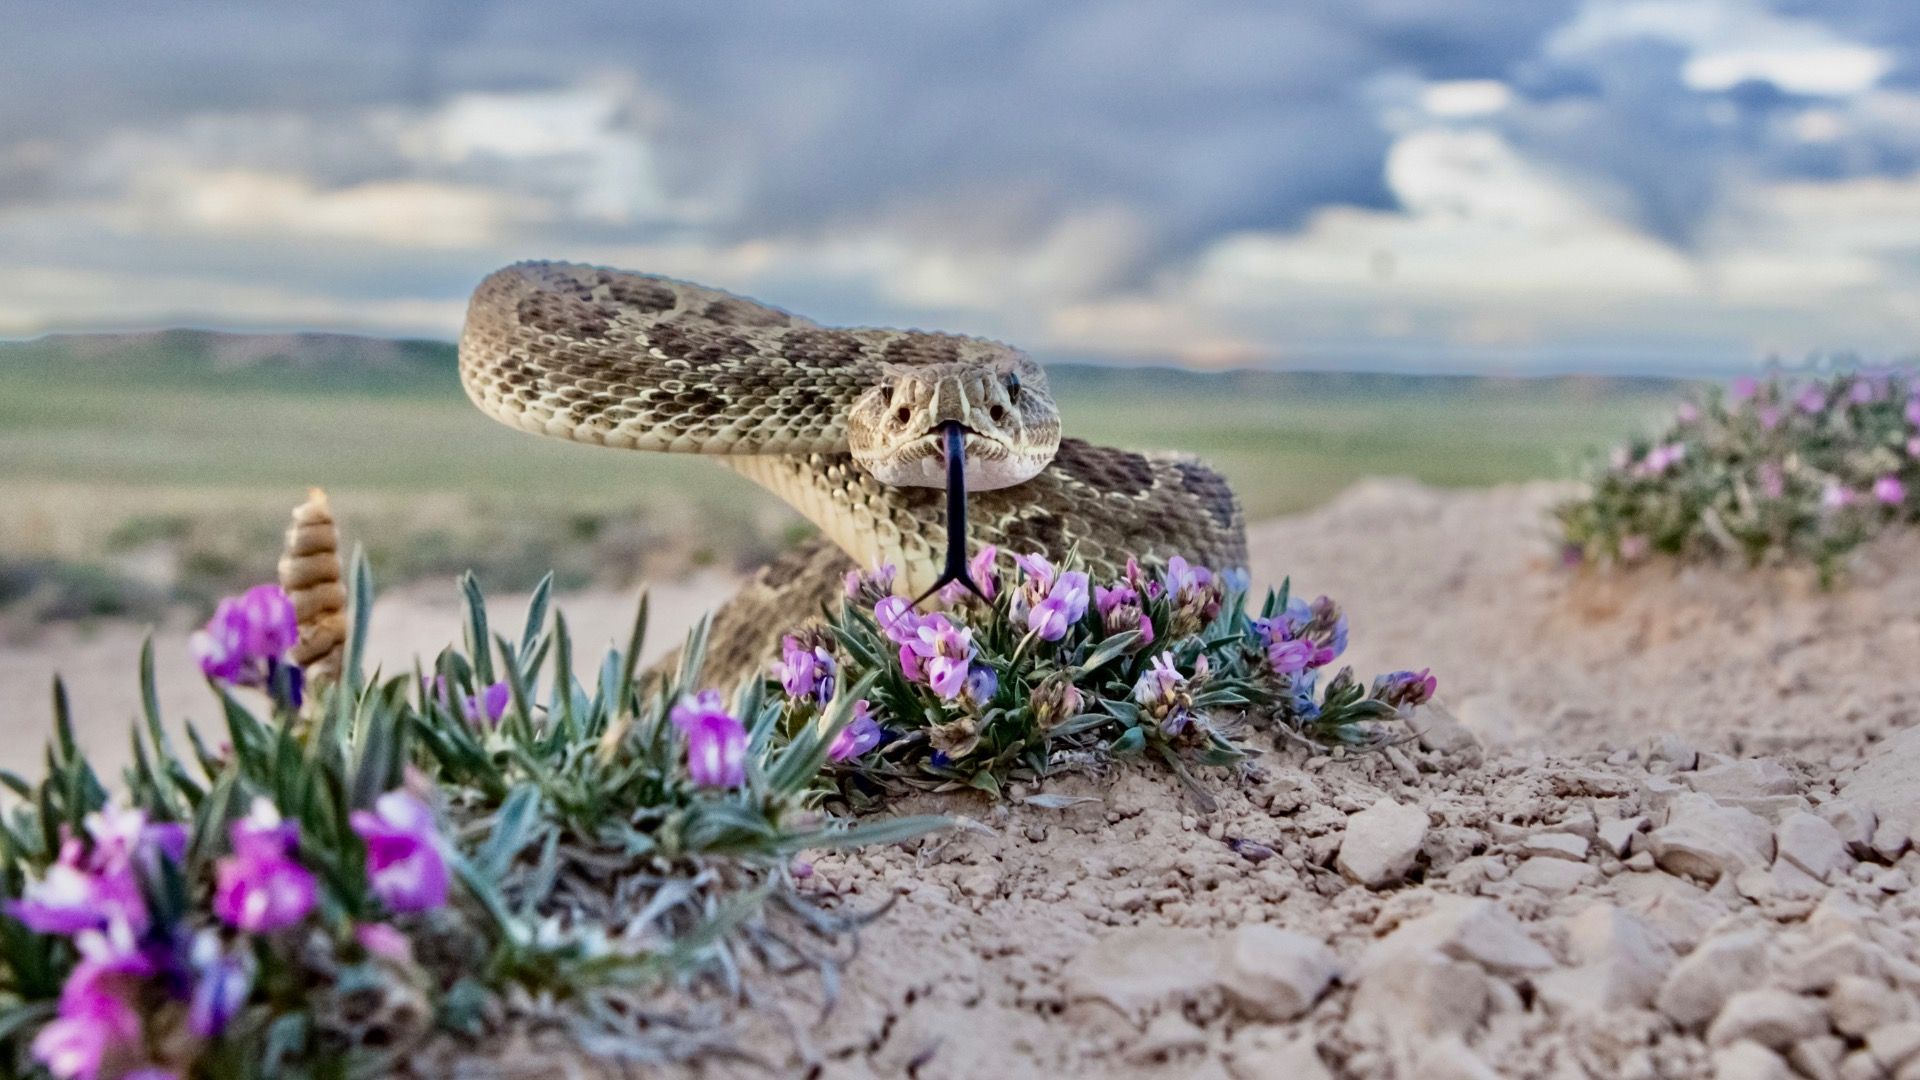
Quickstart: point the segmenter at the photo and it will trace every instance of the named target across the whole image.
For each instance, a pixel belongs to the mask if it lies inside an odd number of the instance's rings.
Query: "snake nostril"
[[[896,424],[904,424],[908,422],[911,417],[911,408],[903,406],[895,410],[894,417]]]
[[[1005,411],[1004,407],[996,403],[990,408],[989,413],[991,420],[997,423],[1001,422],[1005,416]]]

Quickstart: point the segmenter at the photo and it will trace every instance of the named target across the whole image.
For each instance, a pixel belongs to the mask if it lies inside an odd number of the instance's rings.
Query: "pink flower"
[[[140,1015],[129,999],[136,991],[140,981],[155,972],[154,964],[139,951],[131,928],[118,921],[105,932],[85,931],[75,939],[80,959],[70,973],[60,995],[57,1018],[43,1027],[32,1044],[33,1055],[56,1077],[66,1080],[91,1080],[106,1073],[117,1075],[139,1060],[141,1031]]]
[[[218,934],[208,929],[195,938],[191,960],[196,975],[189,999],[188,1026],[192,1033],[202,1039],[220,1036],[248,1003],[254,983],[254,972],[250,954],[243,950],[228,955],[222,951]]]
[[[1183,557],[1176,555],[1168,561],[1165,577],[1167,593],[1177,605],[1209,585],[1212,579],[1212,573],[1205,567],[1190,565]]]
[[[992,601],[998,593],[997,576],[994,571],[997,554],[997,547],[993,545],[984,545],[969,562],[969,577],[987,600]]]
[[[1736,402],[1743,402],[1753,399],[1757,394],[1759,385],[1758,380],[1751,376],[1742,376],[1733,380],[1730,386],[1729,393],[1730,399]]]
[[[953,625],[945,616],[936,614],[924,618],[917,632],[917,639],[908,646],[919,662],[916,666],[923,670],[926,683],[942,699],[951,699],[959,694],[964,685],[970,662],[975,653],[971,630]]]
[[[869,573],[863,574],[859,570],[848,571],[844,578],[844,588],[848,598],[864,604],[872,602],[891,593],[897,573],[896,567],[889,563],[882,563]]]
[[[786,635],[782,642],[783,650],[782,659],[773,663],[773,673],[789,696],[795,699],[809,699],[823,706],[833,697],[837,664],[832,654],[822,646],[810,646],[795,635]]]
[[[1303,639],[1294,638],[1277,640],[1270,644],[1267,651],[1269,663],[1277,675],[1297,675],[1313,666],[1317,650],[1313,644]]]
[[[1765,431],[1771,432],[1778,426],[1782,419],[1782,411],[1779,407],[1768,405],[1760,408],[1757,412],[1757,417],[1761,428]]]
[[[1619,542],[1619,555],[1622,560],[1628,562],[1635,562],[1645,558],[1651,552],[1651,544],[1649,538],[1641,534],[1629,534],[1622,537]]]
[[[1897,506],[1903,503],[1906,497],[1906,489],[1898,477],[1890,474],[1877,478],[1872,487],[1872,494],[1881,503],[1892,506]]]
[[[296,642],[298,630],[293,603],[277,585],[260,585],[241,595],[222,600],[207,625],[191,637],[188,645],[207,677],[231,684],[261,686],[267,684],[270,663],[281,662],[286,651]]]
[[[1907,441],[1906,446],[1907,452],[1911,457],[1920,458],[1920,436],[1914,436]]]
[[[1782,498],[1784,491],[1784,473],[1779,463],[1770,461],[1761,463],[1758,471],[1762,492],[1766,498],[1776,500]]]
[[[27,885],[20,900],[9,902],[7,911],[37,933],[69,935],[121,921],[137,932],[146,929],[148,917],[136,870],[151,870],[160,858],[179,863],[183,858],[187,839],[184,826],[168,823],[149,824],[144,811],[109,804],[84,819],[92,849],[72,838],[63,843],[59,857],[38,880]]]
[[[993,668],[984,664],[972,667],[967,675],[962,692],[963,696],[977,708],[984,709],[998,691],[999,684],[998,677]]]
[[[911,602],[905,598],[890,595],[878,601],[874,608],[874,615],[877,625],[888,638],[897,644],[906,644],[917,638],[921,617],[913,609]]]
[[[879,745],[883,733],[877,722],[871,717],[871,705],[865,698],[855,702],[853,718],[835,737],[828,750],[829,759],[836,762],[843,761],[859,756]]]
[[[1700,419],[1701,413],[1697,406],[1691,402],[1683,402],[1676,411],[1676,417],[1680,423],[1693,423]]]
[[[1417,672],[1403,671],[1380,676],[1375,679],[1372,697],[1397,709],[1411,708],[1423,704],[1432,698],[1437,689],[1437,680],[1427,668]]]
[[[356,926],[354,932],[355,940],[369,955],[395,963],[410,964],[413,959],[409,939],[388,923],[363,923]]]
[[[371,890],[391,912],[406,913],[433,910],[447,901],[450,877],[442,849],[442,843],[431,808],[417,796],[403,789],[387,792],[375,800],[373,811],[354,811],[350,816],[351,826],[367,847],[366,870]]]
[[[737,787],[745,782],[747,736],[743,723],[725,711],[719,691],[707,690],[673,707],[670,720],[687,737],[687,765],[689,776],[695,784],[708,787]]]
[[[218,861],[213,905],[216,917],[247,932],[269,932],[291,926],[303,920],[318,899],[315,877],[290,857],[298,837],[297,825],[283,821],[271,802],[256,797],[248,818],[235,822],[231,830],[233,854]]]
[[[1802,412],[1810,415],[1819,413],[1827,407],[1827,391],[1819,382],[1809,382],[1800,389],[1795,398],[1795,406]]]
[[[1058,577],[1045,599],[1031,609],[1027,621],[1029,631],[1048,641],[1057,641],[1064,637],[1068,629],[1083,617],[1088,605],[1088,575],[1078,571],[1068,571]]]
[[[1910,398],[1904,410],[1905,417],[1908,423],[1916,427],[1920,427],[1920,397]]]
[[[1829,511],[1837,511],[1853,505],[1857,498],[1855,492],[1837,483],[1829,483],[1823,492],[1822,501],[1822,506]]]

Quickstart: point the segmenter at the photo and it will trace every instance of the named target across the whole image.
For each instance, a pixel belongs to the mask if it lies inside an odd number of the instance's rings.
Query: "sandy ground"
[[[1431,665],[1441,678],[1442,706],[1419,717],[1424,736],[1386,753],[1339,760],[1274,749],[1245,773],[1213,776],[1219,809],[1203,814],[1160,772],[1127,769],[1048,785],[1085,800],[1060,809],[963,797],[909,806],[967,816],[979,826],[901,847],[818,857],[806,886],[825,902],[866,907],[897,896],[895,910],[867,931],[836,1008],[817,1024],[817,986],[799,981],[775,994],[805,1033],[797,1042],[767,1008],[748,1020],[739,1045],[774,1075],[965,1077],[1576,1077],[1858,1080],[1920,1076],[1920,856],[1920,732],[1899,735],[1920,718],[1920,536],[1892,537],[1864,553],[1848,587],[1824,593],[1798,572],[1655,567],[1619,575],[1576,575],[1552,566],[1540,516],[1556,489],[1532,486],[1450,494],[1372,481],[1320,511],[1255,527],[1255,581],[1292,573],[1297,588],[1346,603],[1360,672]],[[0,687],[12,702],[56,666],[129,680],[137,636],[109,634],[4,658]],[[391,604],[376,632],[384,653],[431,647],[455,631],[452,610],[409,599]],[[568,600],[575,625],[613,636],[628,605],[584,596]],[[133,698],[104,687],[83,703],[91,714],[126,713]],[[570,1074],[563,1054],[489,1075]],[[663,603],[657,649],[704,594],[683,608]],[[10,716],[6,755],[41,721]],[[693,1071],[729,1075],[752,1067],[716,1061]]]

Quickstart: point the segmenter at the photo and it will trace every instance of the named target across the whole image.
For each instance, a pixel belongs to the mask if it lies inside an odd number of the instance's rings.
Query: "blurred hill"
[[[390,580],[451,574],[472,565],[491,587],[522,587],[553,566],[565,581],[619,583],[699,565],[753,563],[807,531],[788,509],[739,478],[696,457],[612,452],[524,435],[481,416],[459,388],[451,343],[324,334],[251,334],[169,330],[0,342],[0,580],[0,609],[29,595],[49,611],[115,613],[129,596],[201,600],[232,584],[269,575],[282,517],[309,485],[327,486]],[[1437,485],[1466,486],[1571,474],[1580,460],[1665,412],[1681,387],[1668,379],[1575,377],[1517,378],[1174,369],[1063,364],[1048,367],[1069,433],[1101,443],[1198,452],[1230,478],[1254,519],[1314,506],[1365,475],[1404,475]],[[45,602],[45,581],[63,573],[79,581]]]

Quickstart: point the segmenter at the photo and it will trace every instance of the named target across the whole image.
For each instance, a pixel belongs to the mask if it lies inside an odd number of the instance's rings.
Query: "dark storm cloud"
[[[1323,204],[1387,205],[1380,167],[1387,144],[1368,87],[1382,73],[1437,78],[1501,78],[1571,12],[1571,0],[1444,5],[1402,0],[1277,5],[1137,0],[1119,3],[975,2],[932,5],[390,4],[159,3],[97,6],[30,2],[11,21],[19,59],[0,75],[0,142],[41,141],[53,149],[0,168],[0,182],[17,195],[45,187],[62,151],[106,130],[179,121],[204,113],[289,110],[311,121],[280,144],[224,147],[221,160],[244,165],[262,157],[325,186],[365,182],[404,167],[377,147],[355,144],[344,114],[373,105],[423,105],[462,91],[561,87],[593,71],[628,70],[669,103],[668,115],[649,124],[666,181],[684,194],[726,184],[742,193],[739,217],[718,224],[732,238],[819,230],[881,213],[963,206],[966,223],[932,221],[930,228],[966,230],[985,244],[1015,243],[1074,208],[1112,201],[1137,209],[1157,232],[1155,251],[1189,251],[1228,230],[1288,228]]]

